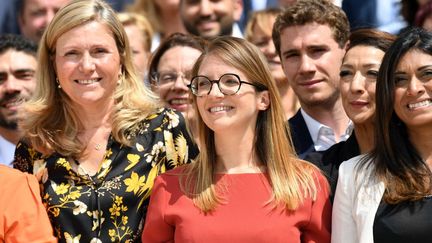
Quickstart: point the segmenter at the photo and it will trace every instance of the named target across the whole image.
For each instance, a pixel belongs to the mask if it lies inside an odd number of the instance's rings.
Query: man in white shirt
[[[187,31],[191,34],[206,38],[210,38],[218,36],[227,35],[238,37],[242,37],[242,34],[237,23],[240,19],[243,9],[243,0],[180,0],[180,14]]]
[[[17,125],[18,119],[18,110],[19,106],[22,102],[30,97],[34,90],[36,85],[35,73],[37,64],[36,57],[37,47],[35,43],[21,36],[15,35],[1,35],[0,38],[0,164],[5,164],[10,166],[13,159],[15,145],[19,140],[22,134]]]
[[[285,9],[277,19],[273,29],[273,41],[280,56],[284,71],[291,86],[298,97],[302,108],[289,121],[292,137],[296,151],[300,158],[304,158],[311,152],[327,150],[333,144],[346,139],[351,132],[350,121],[343,109],[339,91],[339,71],[345,52],[350,30],[348,20],[344,12],[338,7],[326,0],[304,0],[296,3]]]

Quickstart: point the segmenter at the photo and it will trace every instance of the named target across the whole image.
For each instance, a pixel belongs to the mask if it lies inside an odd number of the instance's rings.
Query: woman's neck
[[[262,162],[258,158],[255,153],[254,148],[254,133],[253,129],[245,129],[245,131],[241,133],[235,133],[227,134],[222,136],[215,134],[215,142],[217,157],[216,172],[221,173],[253,173],[262,172]]]
[[[374,124],[371,122],[367,122],[364,124],[355,124],[354,127],[354,132],[357,142],[359,146],[360,154],[362,154],[370,152],[373,148],[375,146],[374,143],[375,136],[374,135]]]

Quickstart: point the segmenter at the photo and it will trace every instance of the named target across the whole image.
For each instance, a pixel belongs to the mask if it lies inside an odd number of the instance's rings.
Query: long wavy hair
[[[198,59],[191,73],[196,76],[205,57],[216,56],[229,65],[245,74],[247,79],[258,85],[267,89],[269,93],[270,105],[267,110],[259,112],[255,129],[254,150],[260,160],[267,168],[273,195],[269,202],[274,202],[275,206],[282,205],[289,210],[295,210],[302,202],[304,198],[309,196],[316,199],[317,189],[315,182],[315,177],[313,172],[316,168],[311,164],[297,158],[292,143],[287,122],[286,122],[278,90],[269,70],[266,59],[256,46],[245,40],[233,37],[225,36],[212,40],[204,52]],[[192,198],[196,206],[204,212],[207,213],[215,209],[224,199],[216,192],[214,175],[217,158],[213,131],[206,125],[200,116],[198,116],[198,138],[202,142],[201,151],[197,159],[185,169],[185,173],[181,178],[181,187],[188,196]],[[196,110],[196,96],[194,104]],[[263,91],[257,88],[257,92]]]
[[[76,157],[80,155],[85,147],[77,138],[77,134],[83,127],[70,99],[64,92],[57,88],[54,59],[56,42],[67,31],[90,22],[96,21],[105,25],[110,29],[115,40],[120,57],[120,62],[122,66],[120,81],[116,88],[113,97],[115,104],[112,117],[112,133],[115,140],[125,145],[129,145],[130,141],[127,135],[130,130],[135,128],[140,120],[160,106],[157,96],[149,90],[137,76],[131,57],[131,52],[125,32],[115,13],[108,4],[100,0],[76,0],[67,5],[57,13],[47,28],[40,42],[38,53],[37,84],[34,96],[23,106],[23,113],[25,117],[21,125],[25,132],[25,139],[36,149],[45,153],[57,152],[63,155]]]
[[[396,204],[403,201],[416,201],[432,193],[432,173],[412,142],[407,130],[406,126],[394,111],[395,74],[397,66],[404,55],[409,51],[416,50],[432,56],[432,34],[420,28],[410,28],[400,35],[389,48],[386,53],[381,64],[377,80],[376,94],[375,141],[378,141],[371,153],[364,157],[358,168],[368,167],[372,169],[374,177],[384,182],[385,186],[384,200],[390,204]]]

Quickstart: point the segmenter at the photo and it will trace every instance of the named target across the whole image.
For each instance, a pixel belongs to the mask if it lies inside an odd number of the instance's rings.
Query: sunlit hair
[[[410,51],[418,51],[432,56],[432,33],[426,31],[420,28],[411,28],[399,36],[393,43],[386,53],[381,64],[377,80],[376,95],[375,141],[380,141],[369,155],[364,158],[359,168],[366,167],[372,167],[375,177],[384,182],[386,188],[383,199],[390,204],[396,204],[405,201],[415,201],[431,194],[432,188],[432,173],[428,166],[421,156],[411,140],[416,138],[410,138],[406,126],[394,111],[395,94],[395,74],[399,63],[406,53]]]
[[[38,53],[37,82],[36,90],[33,97],[24,107],[25,119],[22,124],[25,134],[25,138],[37,149],[48,153],[55,151],[65,156],[79,156],[86,144],[81,144],[77,137],[77,133],[83,127],[79,119],[70,99],[62,90],[57,88],[56,79],[56,72],[54,67],[56,42],[60,36],[72,29],[90,22],[96,21],[105,25],[110,29],[115,40],[120,57],[122,72],[119,82],[113,96],[115,105],[112,116],[112,133],[115,140],[125,145],[131,144],[126,133],[135,128],[140,120],[144,119],[146,115],[155,110],[159,105],[156,95],[146,88],[136,74],[131,58],[131,52],[124,29],[111,7],[101,0],[76,0],[67,5],[57,13],[47,28],[40,42]]]
[[[267,168],[273,195],[268,201],[275,206],[281,205],[288,210],[294,210],[308,197],[315,199],[318,190],[315,184],[316,167],[297,158],[292,143],[287,122],[284,117],[284,113],[277,88],[266,63],[266,59],[256,46],[245,40],[233,37],[225,36],[216,38],[210,42],[208,47],[198,59],[193,69],[192,74],[197,76],[204,59],[210,56],[218,58],[226,64],[238,70],[246,75],[245,79],[249,82],[266,86],[269,93],[270,105],[267,110],[259,112],[255,130],[254,151],[258,158]],[[202,142],[201,151],[195,163],[187,166],[185,173],[181,178],[181,185],[186,194],[193,199],[195,205],[205,213],[213,211],[224,199],[216,193],[214,176],[216,163],[216,151],[213,131],[208,128],[199,115],[198,120],[198,138]],[[196,110],[196,96],[194,104]]]
[[[286,8],[284,10],[277,18],[272,31],[272,37],[277,53],[281,55],[280,51],[281,43],[281,33],[285,28],[298,25],[300,26],[315,23],[322,25],[327,25],[331,30],[333,35],[333,39],[337,42],[340,48],[344,48],[344,47],[348,40],[350,29],[348,18],[342,9],[332,3],[332,1],[326,0],[301,0]]]
[[[271,36],[272,32],[272,29],[268,26],[273,26],[273,22],[276,18],[282,11],[282,9],[278,8],[267,8],[267,9],[255,11],[249,16],[244,32],[245,36],[245,40],[252,41],[255,33],[254,28],[256,27],[265,33]]]
[[[144,38],[144,48],[147,52],[151,52],[152,40],[154,31],[152,26],[149,21],[144,15],[140,15],[136,13],[124,12],[116,14],[123,25],[124,26],[136,26],[141,32]]]
[[[149,20],[153,27],[155,32],[163,32],[162,26],[161,21],[162,23],[161,16],[161,11],[155,2],[155,0],[135,0],[134,3],[127,7],[127,10],[131,12],[136,12],[137,14],[144,15]]]

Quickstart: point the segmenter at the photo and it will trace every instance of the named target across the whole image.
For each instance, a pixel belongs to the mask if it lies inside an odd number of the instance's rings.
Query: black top
[[[332,146],[328,150],[321,152],[313,152],[308,154],[304,159],[311,162],[320,168],[328,180],[331,187],[331,199],[333,199],[336,189],[337,182],[338,178],[338,170],[341,163],[354,157],[360,155],[360,151],[355,135],[354,130],[351,135],[346,141],[342,141]]]
[[[105,157],[98,172],[93,176],[88,175],[79,165],[76,161],[56,153],[46,156],[39,153],[24,142],[18,143],[15,153],[14,167],[26,172],[35,174],[41,186],[42,200],[45,205],[56,235],[60,242],[130,242],[140,242],[142,229],[146,213],[149,198],[155,177],[169,169],[188,163],[197,155],[198,151],[186,129],[182,114],[169,109],[162,109],[143,120],[136,130],[130,131],[129,135],[134,143],[131,147],[121,145],[110,136],[106,150]]]
[[[294,147],[299,158],[303,159],[310,153],[315,151],[314,145],[313,141],[311,137],[305,121],[301,113],[300,108],[297,113],[293,117],[288,120],[289,124],[291,136],[293,143]]]
[[[376,214],[373,229],[374,243],[419,243],[426,242],[430,243],[432,240],[432,197],[427,197],[421,200],[413,202],[405,202],[394,205],[390,205],[384,202],[381,203]]]

